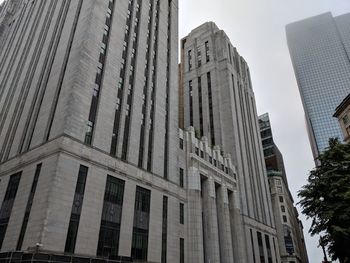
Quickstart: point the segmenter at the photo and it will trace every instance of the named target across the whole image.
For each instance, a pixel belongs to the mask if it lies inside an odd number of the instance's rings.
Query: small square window
[[[279,200],[282,204],[284,201],[282,196],[279,196]]]

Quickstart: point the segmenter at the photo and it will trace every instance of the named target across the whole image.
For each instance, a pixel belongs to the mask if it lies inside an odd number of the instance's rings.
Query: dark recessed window
[[[284,200],[282,196],[279,196],[279,200],[282,204],[284,201]]]
[[[182,203],[180,203],[180,224],[184,224],[184,204]]]
[[[180,187],[184,187],[184,171],[181,167],[179,170],[179,177]]]
[[[184,263],[185,262],[184,247],[184,239],[182,238],[180,238],[180,263]]]

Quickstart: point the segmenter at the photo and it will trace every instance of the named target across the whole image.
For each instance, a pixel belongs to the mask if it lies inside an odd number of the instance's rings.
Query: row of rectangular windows
[[[207,40],[205,43],[205,49],[206,61],[207,63],[210,62],[210,56],[209,43]],[[200,48],[201,47],[197,47],[197,62],[198,67],[201,67],[202,65],[202,54]],[[189,50],[188,53],[188,67],[189,71],[191,71],[193,67],[192,58],[192,50]]]

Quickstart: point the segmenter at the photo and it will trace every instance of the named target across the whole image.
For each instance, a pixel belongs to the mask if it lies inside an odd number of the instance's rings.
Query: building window
[[[199,148],[197,147],[195,147],[195,153],[198,157],[199,155]]]
[[[281,185],[281,179],[275,179],[276,185]]]
[[[193,89],[192,80],[190,80],[189,83],[189,95],[190,111],[190,125],[193,126]]]
[[[282,196],[279,196],[279,200],[282,204],[284,201],[284,200]]]
[[[88,173],[88,169],[86,166],[80,165],[78,177],[76,187],[73,203],[67,236],[65,247],[65,252],[68,253],[74,253],[75,249],[76,241],[78,230],[80,218],[83,202],[85,188],[87,173]]]
[[[259,249],[260,258],[260,262],[265,262],[265,258],[263,244],[262,236],[261,232],[257,232],[258,243]]]
[[[3,241],[5,237],[6,232],[8,223],[10,218],[13,206],[15,200],[19,185],[21,177],[22,172],[20,172],[15,174],[11,175],[7,188],[3,202],[0,211],[0,249],[1,249]]]
[[[202,149],[200,152],[200,157],[203,158],[204,158],[204,151]]]
[[[98,242],[97,255],[102,257],[109,258],[113,258],[118,256],[119,240],[121,218],[125,183],[124,181],[108,175],[106,185],[104,199],[101,222],[99,237]]]
[[[161,263],[166,263],[167,261],[167,227],[168,209],[168,197],[164,196],[163,197],[163,207],[162,226],[162,246],[161,259]]]
[[[284,212],[285,212],[285,206],[283,204],[281,207],[281,211]]]
[[[270,241],[270,239],[268,235],[265,235],[265,241],[267,250],[268,262],[269,263],[273,263],[272,256]]]
[[[206,57],[206,62],[209,62],[210,61],[209,48],[209,43],[207,40],[205,43]]]
[[[203,112],[202,99],[202,86],[201,77],[198,77],[197,82],[198,80],[198,95],[199,111],[200,128],[200,136],[201,138],[204,134],[203,116]]]
[[[277,192],[280,194],[284,193],[283,192],[282,187],[277,187]]]
[[[283,216],[283,222],[286,223],[287,223],[287,218],[284,214]]]
[[[188,53],[188,64],[189,72],[192,68],[192,50],[189,50]]]
[[[184,187],[184,171],[181,167],[179,170],[179,177],[180,187]]]
[[[141,187],[137,187],[136,192],[135,202],[134,217],[134,222],[132,242],[131,257],[135,260],[142,260],[146,261],[147,259],[148,246],[149,224],[150,202],[151,195],[150,191]]]
[[[250,233],[251,243],[253,255],[253,262],[256,263],[255,249],[253,248],[255,247],[253,235],[252,229],[250,229]]]
[[[209,106],[210,128],[211,140],[211,145],[214,146],[215,144],[215,134],[214,119],[213,106],[212,91],[211,78],[211,74],[209,71],[207,74],[208,96]]]
[[[184,204],[182,203],[180,203],[180,224],[184,224]]]
[[[184,263],[185,262],[184,247],[184,239],[182,238],[180,238],[180,263]]]
[[[202,63],[202,59],[200,47],[198,47],[197,50],[198,65],[198,67],[201,67]]]
[[[33,181],[31,188],[31,192],[30,192],[26,207],[25,213],[23,221],[19,238],[17,244],[17,251],[20,251],[22,248],[23,241],[27,227],[28,222],[35,193],[42,165],[41,163],[37,165],[36,168]]]
[[[179,145],[180,149],[183,149],[184,147],[184,141],[181,137],[179,140]]]

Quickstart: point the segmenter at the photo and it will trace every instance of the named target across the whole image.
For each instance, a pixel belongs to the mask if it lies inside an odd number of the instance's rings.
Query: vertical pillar
[[[225,185],[220,185],[222,186],[218,187],[216,192],[217,206],[218,223],[219,231],[220,244],[221,262],[224,263],[233,263],[233,251],[231,231],[230,215],[227,189]]]
[[[247,237],[244,230],[243,221],[241,214],[240,207],[238,192],[239,191],[235,190],[228,195],[229,202],[230,216],[231,227],[232,243],[234,258],[234,262],[249,262],[247,257],[247,253],[245,245],[245,242],[247,242]],[[250,236],[248,241],[250,242]]]
[[[202,193],[203,197],[202,201],[203,211],[204,229],[205,249],[205,257],[206,263],[220,263],[220,257],[219,238],[218,229],[217,212],[216,203],[215,184],[214,179],[210,177],[202,183]]]
[[[203,232],[202,211],[201,183],[200,174],[197,168],[190,167],[188,173],[188,228],[187,226],[188,232],[188,262],[198,262],[200,263],[204,262]]]

